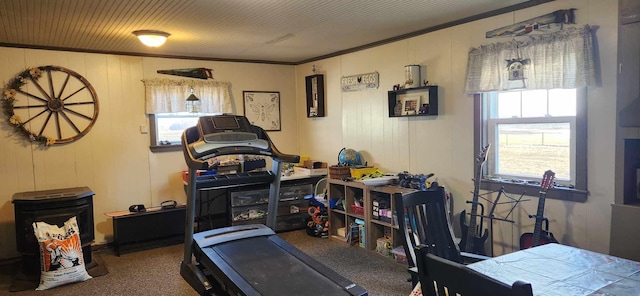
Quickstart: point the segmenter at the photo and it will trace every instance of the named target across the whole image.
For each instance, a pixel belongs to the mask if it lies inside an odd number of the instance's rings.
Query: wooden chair
[[[521,281],[516,281],[510,286],[469,268],[462,264],[455,262],[436,256],[428,251],[429,247],[425,245],[416,246],[418,274],[422,289],[422,295],[427,296],[439,296],[452,295],[473,296],[484,296],[488,295],[497,296],[533,296],[531,284]]]
[[[408,270],[411,277],[413,287],[418,283],[415,247],[421,244],[430,246],[430,251],[435,255],[458,263],[475,262],[489,257],[469,253],[461,252],[455,240],[446,205],[446,196],[444,187],[435,185],[425,191],[418,191],[406,194],[397,193],[393,194],[394,202],[394,209],[397,215],[399,230],[409,266]]]

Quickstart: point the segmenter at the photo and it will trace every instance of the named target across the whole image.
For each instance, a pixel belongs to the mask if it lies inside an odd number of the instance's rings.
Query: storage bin
[[[303,185],[297,185],[281,187],[280,192],[280,196],[279,201],[281,202],[285,201],[300,200],[304,200],[304,196],[308,195],[313,194],[313,184],[305,184]],[[269,191],[267,188],[267,198]]]
[[[354,204],[355,205],[351,205],[352,213],[356,215],[363,215],[364,213],[364,208],[362,206],[358,206]]]
[[[367,175],[372,173],[376,171],[377,169],[377,167],[366,167],[362,168],[350,168],[350,173],[351,177],[358,179],[360,179],[363,175]]]
[[[337,198],[332,198],[330,199],[329,200],[329,208],[332,209],[336,209],[337,207],[337,202],[341,199]]]
[[[350,171],[350,167],[340,166],[332,166],[330,167],[329,168],[329,177],[332,179],[341,179],[345,177],[350,177],[351,175]]]
[[[231,192],[231,204],[233,207],[254,205],[267,204],[269,200],[269,189],[261,189],[257,190],[243,191]]]
[[[236,207],[232,208],[233,222],[249,220],[260,219],[266,218],[267,212],[267,205],[265,204],[263,205],[250,206],[242,207]]]

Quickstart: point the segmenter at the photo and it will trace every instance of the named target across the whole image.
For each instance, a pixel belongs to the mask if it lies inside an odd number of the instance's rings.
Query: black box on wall
[[[325,103],[324,76],[321,74],[315,74],[317,75],[306,76],[305,79],[306,85],[307,117],[325,117]]]

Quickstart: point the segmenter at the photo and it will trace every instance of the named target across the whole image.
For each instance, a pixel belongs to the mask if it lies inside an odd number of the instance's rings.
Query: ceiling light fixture
[[[139,30],[131,32],[137,36],[140,41],[145,45],[151,47],[158,47],[164,44],[166,40],[170,35],[169,33],[161,31],[153,30]]]

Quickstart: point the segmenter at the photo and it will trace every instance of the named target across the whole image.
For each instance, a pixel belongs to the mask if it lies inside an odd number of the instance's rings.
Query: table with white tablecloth
[[[471,264],[468,267],[510,285],[518,279],[532,284],[534,295],[554,296],[559,295],[565,296],[578,295],[640,295],[640,262],[630,260],[564,245],[554,243],[523,250]]]

